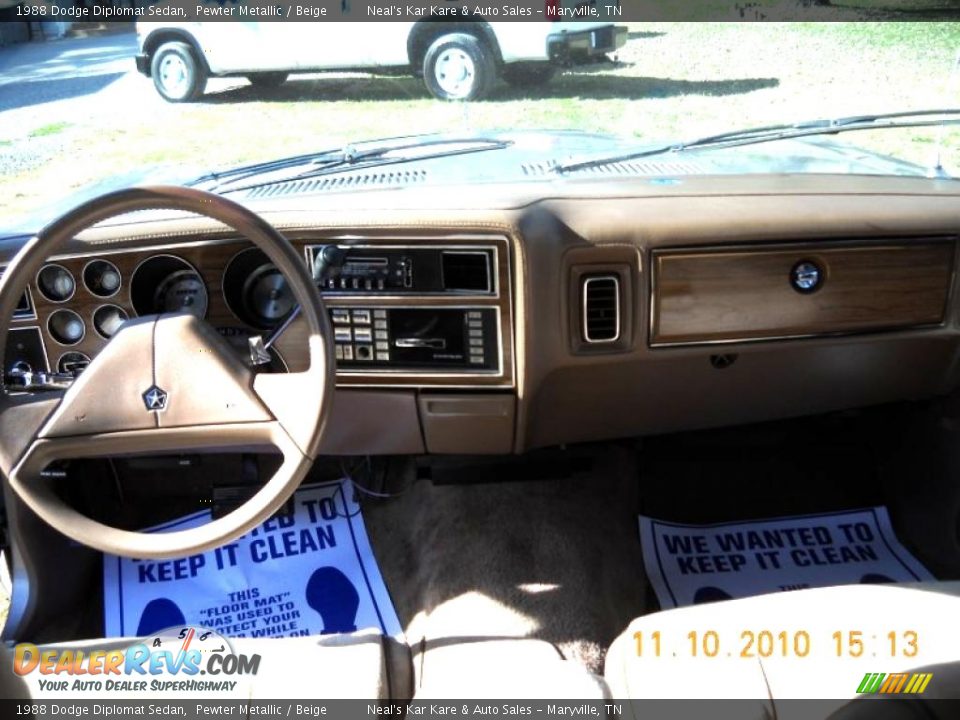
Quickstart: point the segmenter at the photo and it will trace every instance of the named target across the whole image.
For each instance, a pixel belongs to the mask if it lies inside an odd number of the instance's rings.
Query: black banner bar
[[[745,718],[770,717],[782,713],[811,720],[893,720],[906,717],[960,718],[960,700],[876,696],[847,702],[836,700],[603,700],[451,700],[397,702],[350,700],[263,700],[241,701],[193,700],[142,700],[80,699],[16,701],[0,699],[0,717],[10,720],[33,718],[186,718],[190,720],[208,720],[212,718],[231,718],[242,720],[293,718],[329,718],[337,720],[368,720],[375,718],[446,720],[453,718],[590,718],[644,720],[741,720]]]
[[[411,2],[388,0],[29,0],[0,12],[0,22],[25,21],[105,22],[128,21],[163,22],[199,21],[218,22],[423,22],[556,22],[561,30],[563,23],[582,22],[616,23],[666,21],[806,21],[825,22],[848,21],[938,21],[960,19],[960,0],[941,0],[932,7],[919,8],[915,0],[743,0],[686,0],[682,2],[663,0],[416,0]]]

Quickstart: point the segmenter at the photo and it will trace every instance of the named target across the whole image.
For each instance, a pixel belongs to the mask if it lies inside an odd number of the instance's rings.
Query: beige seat
[[[275,699],[329,699],[408,700],[411,694],[412,668],[408,647],[380,634],[359,632],[354,634],[274,639],[231,639],[234,653],[261,656],[256,675],[213,676],[209,675],[183,675],[141,676],[149,681],[155,677],[161,680],[236,680],[236,685],[228,692],[216,692],[215,697],[222,700]],[[6,670],[0,675],[7,686],[0,689],[7,698],[63,699],[66,693],[40,690],[40,680],[63,679],[73,681],[73,676],[42,675],[37,669],[19,678]],[[95,640],[40,646],[41,651],[51,649],[89,652],[95,650],[123,649],[140,640],[129,638],[125,639]],[[156,697],[207,698],[214,696],[207,690],[193,692],[166,692]],[[117,699],[142,699],[151,695],[149,691],[113,691],[108,696]],[[0,661],[6,669],[12,667],[11,649],[0,645]],[[112,679],[124,681],[141,677],[120,675]]]
[[[864,702],[851,703],[867,673],[933,672],[922,698],[960,697],[960,663],[960,582],[910,585],[858,585],[794,591],[657,612],[635,620],[613,643],[606,658],[605,677],[614,698],[636,701],[628,712],[641,713],[645,701],[668,698],[727,698],[743,700],[741,717],[811,718],[812,706],[790,700],[815,698],[830,700],[815,707],[816,717],[860,718]],[[659,656],[655,648],[654,633],[659,633]],[[917,697],[902,694],[900,700]]]
[[[591,673],[578,663],[565,660],[555,646],[544,641],[520,638],[474,637],[448,637],[425,640],[414,654],[416,681],[414,701],[466,698],[512,700],[522,699],[585,700],[606,700],[609,696],[603,678]]]

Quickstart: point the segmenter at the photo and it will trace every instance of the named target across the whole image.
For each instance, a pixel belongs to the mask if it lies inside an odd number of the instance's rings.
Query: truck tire
[[[288,73],[279,71],[277,72],[262,72],[248,74],[247,78],[254,87],[266,89],[276,88],[282,85],[288,78]]]
[[[206,68],[197,58],[192,48],[184,42],[172,41],[163,44],[155,51],[151,63],[151,75],[156,89],[163,98],[174,103],[194,101],[202,95],[206,86],[207,76]]]
[[[550,81],[556,73],[556,67],[548,63],[532,62],[528,63],[517,63],[504,65],[502,69],[502,76],[505,81],[512,86],[522,88],[538,87],[544,85]]]
[[[496,77],[496,65],[491,51],[487,45],[476,37],[466,33],[450,33],[439,37],[429,47],[424,57],[423,74],[425,84],[429,92],[436,98],[446,100],[463,100],[467,101],[480,99],[488,92]]]

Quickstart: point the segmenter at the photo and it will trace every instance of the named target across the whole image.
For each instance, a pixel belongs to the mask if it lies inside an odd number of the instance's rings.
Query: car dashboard
[[[760,421],[940,395],[956,387],[960,344],[955,305],[960,192],[952,181],[911,178],[747,175],[691,178],[669,184],[630,180],[437,188],[290,197],[250,206],[285,235],[310,267],[326,248],[338,253],[338,268],[320,284],[334,336],[338,386],[322,450],[331,454],[514,453],[537,447]],[[154,212],[119,218],[87,231],[31,279],[7,339],[6,372],[80,373],[128,317],[175,310],[197,313],[245,355],[250,336],[268,337],[294,308],[278,271],[249,242],[210,220]],[[293,319],[279,336],[262,371],[297,372],[307,363],[303,323]],[[0,263],[9,263],[21,240],[0,245]]]

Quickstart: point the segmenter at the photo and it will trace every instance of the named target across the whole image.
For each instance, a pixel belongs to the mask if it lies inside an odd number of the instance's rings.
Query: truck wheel
[[[475,100],[483,97],[492,85],[496,75],[496,66],[491,52],[487,45],[472,35],[464,33],[451,33],[440,37],[431,44],[424,57],[424,81],[429,92],[438,99],[451,100]]]
[[[556,67],[548,63],[516,63],[503,66],[502,76],[505,81],[512,86],[521,88],[528,87],[536,87],[544,85],[552,79],[556,72]]]
[[[247,75],[247,78],[254,87],[267,89],[280,87],[288,78],[288,73],[282,72],[261,72]]]
[[[187,102],[194,101],[202,95],[206,86],[207,76],[206,68],[197,59],[192,48],[186,42],[166,42],[155,51],[151,64],[151,74],[155,87],[160,95],[170,102]]]

